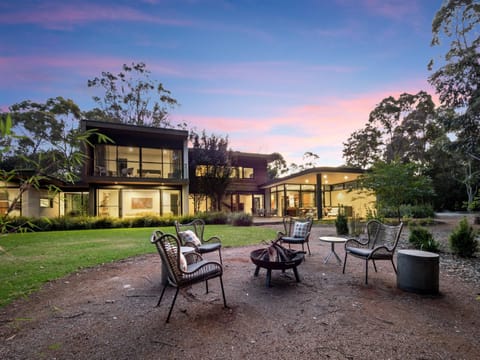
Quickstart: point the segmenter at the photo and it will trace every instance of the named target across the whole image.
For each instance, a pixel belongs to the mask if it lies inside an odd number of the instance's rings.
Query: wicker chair
[[[159,307],[168,284],[175,287],[176,291],[166,320],[168,324],[179,290],[188,286],[205,281],[206,287],[206,291],[208,294],[208,280],[218,277],[220,282],[224,305],[227,308],[222,278],[223,272],[223,268],[221,264],[217,262],[207,261],[203,260],[200,254],[193,252],[182,255],[180,242],[175,235],[169,234],[164,234],[159,237],[151,236],[151,242],[155,244],[162,261],[165,266],[168,273],[168,281],[165,283],[157,305]],[[185,256],[185,260],[181,261],[183,256]]]
[[[366,224],[367,234],[367,238],[363,240],[359,239],[348,239],[345,244],[345,257],[343,267],[343,272],[344,274],[348,255],[350,255],[365,260],[365,284],[368,284],[368,261],[372,260],[374,267],[376,273],[377,271],[375,260],[390,260],[396,274],[397,271],[393,259],[394,253],[398,243],[403,226],[401,221],[399,225],[393,226],[384,224],[377,220],[371,220]]]
[[[313,222],[313,219],[309,217],[309,218],[302,219],[291,217],[286,217],[283,219],[284,231],[277,232],[277,239],[283,243],[287,243],[290,249],[292,244],[302,244],[302,251],[306,252],[305,251],[304,246],[305,243],[307,245],[309,256],[311,253],[309,246],[309,238]]]
[[[182,224],[175,220],[175,224],[176,232],[178,237],[181,241],[183,246],[190,246],[195,248],[196,252],[203,254],[211,252],[218,251],[221,265],[223,264],[222,260],[221,249],[221,241],[219,237],[215,236],[211,237],[207,239],[204,239],[204,235],[205,223],[202,219],[196,219],[188,223]],[[193,242],[188,237],[184,235],[184,232],[189,230],[192,231],[196,236],[200,242],[196,244]]]

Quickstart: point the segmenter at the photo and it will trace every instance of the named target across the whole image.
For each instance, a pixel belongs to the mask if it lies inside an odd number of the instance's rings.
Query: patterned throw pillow
[[[309,222],[295,222],[294,224],[294,228],[293,232],[292,237],[301,238],[305,237],[306,236],[308,232]]]
[[[201,245],[201,241],[200,240],[192,230],[187,230],[185,231],[179,232],[180,237],[182,238],[182,242],[185,243],[192,243],[196,246],[200,246]]]

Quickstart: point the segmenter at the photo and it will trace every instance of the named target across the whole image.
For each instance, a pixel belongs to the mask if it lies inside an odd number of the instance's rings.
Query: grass
[[[149,242],[150,235],[155,228],[124,228],[120,229],[105,229],[11,234],[0,237],[0,307],[6,305],[19,297],[27,297],[31,293],[39,289],[45,282],[60,278],[77,270],[138,255],[156,252],[156,248]],[[235,227],[227,225],[208,225],[205,230],[205,238],[215,235],[221,238],[223,247],[235,247],[260,243],[263,240],[270,240],[274,238],[276,232],[270,228],[256,227]],[[165,232],[174,233],[174,227],[158,228]]]

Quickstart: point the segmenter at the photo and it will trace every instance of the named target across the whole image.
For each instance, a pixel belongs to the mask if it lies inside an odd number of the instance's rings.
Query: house
[[[87,159],[82,174],[82,180],[88,192],[88,211],[89,215],[119,217],[133,217],[145,215],[156,215],[163,216],[185,214],[188,208],[188,132],[183,130],[157,128],[93,121],[82,121],[82,130],[94,129],[110,138],[114,143],[98,143],[95,136],[90,139],[95,146],[86,148]]]
[[[230,154],[232,165],[231,177],[224,197],[221,204],[221,210],[229,212],[244,212],[257,215],[264,214],[265,202],[265,193],[261,186],[268,180],[267,167],[269,163],[275,160],[276,156],[273,154],[262,154],[233,151]],[[202,176],[202,167],[208,166],[208,164],[200,164],[196,168],[191,170],[190,177],[191,181],[189,209],[191,214],[196,210],[201,211],[207,211],[212,209],[211,201],[198,195],[195,185],[196,182],[194,177]],[[190,154],[197,150],[189,149]]]
[[[212,210],[211,201],[200,194],[195,187],[195,178],[202,175],[201,167],[210,164],[201,164],[189,172],[189,155],[196,149],[188,149],[188,132],[183,130],[139,126],[85,120],[81,122],[82,130],[95,130],[109,137],[113,142],[100,143],[95,135],[90,140],[93,146],[86,146],[85,153],[87,159],[81,172],[81,181],[75,184],[55,183],[63,191],[53,197],[45,188],[28,190],[22,197],[22,201],[12,214],[36,217],[47,216],[80,215],[103,216],[126,218],[148,215],[169,216],[183,215]],[[345,208],[349,216],[355,214],[364,218],[374,198],[362,195],[356,187],[356,179],[364,170],[344,167],[317,167],[281,178],[269,180],[267,172],[268,164],[276,159],[275,154],[260,154],[234,151],[230,153],[232,166],[231,178],[221,203],[221,210],[229,212],[240,211],[259,216],[309,215],[315,218],[335,217],[340,206]],[[0,193],[0,211],[6,211],[18,188],[18,184],[10,183]]]
[[[293,216],[300,216],[305,215],[320,219],[336,217],[341,206],[348,216],[356,215],[364,218],[375,201],[375,196],[364,194],[357,186],[357,178],[364,173],[363,169],[343,167],[315,167],[282,178],[274,179],[265,183],[261,187],[265,193],[267,213],[282,216],[286,215]]]

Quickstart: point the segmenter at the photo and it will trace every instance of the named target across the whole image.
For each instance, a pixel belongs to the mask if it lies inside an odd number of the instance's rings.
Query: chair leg
[[[374,266],[375,272],[378,272],[376,266],[376,264],[373,258],[372,261]]]
[[[206,292],[208,295],[209,290],[208,285],[208,280],[205,281],[206,287]]]
[[[166,320],[166,323],[168,323],[173,309],[174,305],[176,301],[177,296],[179,291],[179,287],[177,287],[176,290],[171,306]]]
[[[365,276],[365,283],[367,286],[368,282],[368,260],[366,260]]]
[[[311,255],[310,247],[309,246],[309,242],[307,242],[307,246],[309,255]]]
[[[229,307],[227,305],[225,296],[223,283],[222,276],[218,277],[220,278],[220,282],[223,298],[224,306],[225,308]]]
[[[345,252],[345,256],[343,265],[343,269],[342,273],[344,274],[345,273],[345,269],[346,265],[347,257],[348,252]]]
[[[164,286],[160,297],[158,302],[156,306],[157,308],[160,304],[166,289],[168,285],[168,281],[167,281]]]
[[[224,265],[223,264],[221,251],[221,248],[218,249],[219,252],[220,264]]]
[[[393,261],[393,258],[391,258],[392,265],[395,272],[397,275],[397,270]]]

